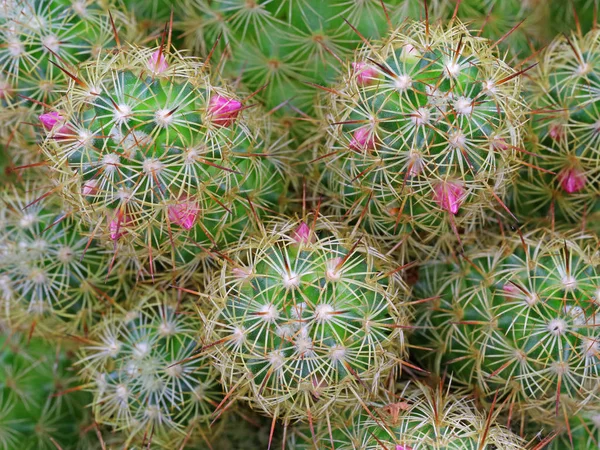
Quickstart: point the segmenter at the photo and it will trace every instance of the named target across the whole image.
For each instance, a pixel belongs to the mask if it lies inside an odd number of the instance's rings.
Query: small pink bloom
[[[119,210],[109,225],[110,238],[114,241],[118,240],[122,236],[126,234],[126,230],[123,230],[123,226],[127,224],[131,221],[129,216],[120,211]]]
[[[352,66],[355,73],[357,83],[360,85],[364,85],[369,84],[376,80],[378,75],[376,70],[370,65],[364,62],[353,62]]]
[[[305,222],[301,222],[297,229],[294,231],[292,236],[294,240],[298,243],[309,243],[315,239],[312,235],[312,232],[309,226]]]
[[[460,207],[463,201],[464,189],[461,185],[455,182],[441,182],[434,187],[434,201],[442,208],[454,215],[458,213]]]
[[[216,93],[210,100],[208,110],[211,116],[212,123],[218,126],[226,127],[231,125],[237,117],[242,107],[242,103],[234,99],[227,98]]]
[[[412,447],[411,447],[407,445],[396,445],[396,449],[394,450],[412,450]]]
[[[357,151],[366,150],[371,150],[375,149],[375,138],[371,130],[367,128],[359,128],[354,131],[353,136],[348,146],[353,150]]]
[[[549,135],[553,140],[557,141],[561,141],[564,137],[564,126],[561,124],[557,123],[551,125],[549,131]]]
[[[168,70],[169,66],[163,53],[161,48],[153,52],[149,59],[148,64],[149,69],[153,72],[159,74],[157,73],[162,73]]]
[[[509,149],[510,147],[509,145],[504,138],[502,138],[496,137],[498,138],[494,138],[492,142],[492,146],[493,150],[500,151],[504,151]]]
[[[55,111],[51,111],[51,112],[40,115],[39,119],[42,125],[46,131],[52,131],[56,126],[64,121],[63,117],[59,113]],[[58,139],[73,135],[69,126],[67,125],[61,125],[55,133],[54,137]]]
[[[96,179],[92,179],[85,182],[82,188],[82,194],[85,196],[95,195],[98,191],[98,180]]]
[[[519,293],[520,291],[515,285],[511,283],[506,283],[508,284],[503,285],[502,290],[507,294],[510,296],[513,296]]]
[[[586,182],[586,177],[585,173],[578,169],[574,167],[568,167],[561,170],[558,175],[558,179],[563,190],[569,194],[577,192],[585,188]]]
[[[196,202],[187,200],[183,200],[182,202],[168,207],[168,217],[171,222],[181,226],[187,230],[191,229],[194,225],[199,212],[199,208]]]

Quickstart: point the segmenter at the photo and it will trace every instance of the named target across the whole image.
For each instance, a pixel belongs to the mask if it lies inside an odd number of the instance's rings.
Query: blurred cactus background
[[[600,34],[597,0],[2,0],[0,14],[0,450],[273,450],[600,450]]]

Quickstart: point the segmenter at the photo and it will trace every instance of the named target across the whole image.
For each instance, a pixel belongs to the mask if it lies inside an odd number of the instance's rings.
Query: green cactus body
[[[0,193],[6,213],[0,223],[0,249],[2,257],[0,264],[0,282],[3,288],[1,317],[13,327],[28,326],[45,335],[86,329],[97,319],[100,312],[128,291],[129,281],[127,272],[107,274],[112,257],[97,247],[94,242],[82,235],[69,213],[56,204],[55,200],[44,195],[48,186],[41,183],[26,183],[22,188],[5,187]]]
[[[547,407],[546,414],[553,415],[562,411],[563,397],[572,405],[581,405],[596,397],[600,383],[600,361],[598,357],[598,331],[594,324],[598,320],[600,275],[596,272],[597,260],[595,246],[585,240],[534,237],[523,242],[489,244],[487,249],[475,249],[466,252],[465,257],[427,264],[422,267],[416,293],[418,298],[429,298],[417,313],[419,330],[414,337],[426,350],[416,351],[413,355],[436,374],[448,373],[457,382],[473,387],[490,396],[497,392],[511,405],[518,404],[525,409],[543,402]]]
[[[322,189],[332,198],[331,207],[334,213],[359,223],[366,231],[387,243],[407,242],[417,246],[426,243],[434,245],[440,236],[478,228],[487,218],[503,210],[500,201],[519,162],[515,149],[521,145],[521,132],[523,116],[519,77],[492,50],[486,40],[472,36],[463,25],[444,26],[438,23],[410,22],[381,42],[367,45],[357,53],[345,79],[322,103],[323,122],[329,136],[319,155],[323,161],[321,179],[317,189]]]
[[[96,421],[122,431],[130,445],[156,445],[160,448],[178,448],[186,437],[201,431],[206,435],[210,434],[207,426],[212,413],[221,400],[221,390],[217,382],[216,374],[206,357],[198,357],[197,351],[201,345],[200,334],[203,326],[184,298],[180,299],[168,292],[160,292],[153,289],[141,287],[131,294],[132,309],[109,315],[92,329],[78,361],[83,379],[88,380],[87,387],[94,395],[92,407]]]
[[[496,423],[495,416],[486,417],[476,409],[473,399],[462,393],[454,393],[443,387],[432,388],[420,383],[408,383],[400,387],[400,392],[384,405],[379,404],[369,408],[369,412],[356,408],[341,414],[332,421],[330,430],[326,424],[318,424],[313,434],[307,426],[300,426],[290,434],[287,447],[299,450],[310,450],[327,447],[337,450],[352,450],[356,449],[373,450],[493,450],[497,449],[510,450],[521,450],[527,448],[525,442],[505,428]]]
[[[197,60],[156,48],[125,50],[79,67],[79,82],[73,82],[51,117],[53,125],[44,146],[45,154],[62,188],[62,197],[73,205],[78,216],[95,224],[94,236],[125,251],[136,252],[142,266],[150,260],[152,271],[155,259],[176,268],[187,261],[191,255],[235,241],[266,211],[277,209],[277,201],[285,189],[283,148],[266,141],[267,118],[259,113],[257,118],[246,118],[241,101],[231,91],[213,85],[204,72],[207,68]]]
[[[599,192],[597,182],[600,172],[597,162],[600,124],[600,114],[597,96],[598,74],[600,67],[600,32],[595,30],[582,37],[575,34],[556,38],[540,57],[540,64],[531,77],[532,81],[529,85],[528,99],[534,113],[530,127],[530,155],[528,166],[514,186],[515,211],[522,216],[529,217],[535,216],[578,223],[585,214],[589,214],[597,209]]]
[[[209,319],[214,345],[214,360],[222,375],[224,385],[231,394],[249,399],[254,407],[264,410],[267,414],[287,419],[313,417],[327,415],[332,405],[352,403],[358,394],[368,396],[403,358],[404,343],[402,327],[408,322],[404,288],[393,268],[375,249],[352,238],[342,237],[341,232],[324,219],[316,219],[316,228],[311,229],[306,223],[295,221],[273,223],[263,237],[242,244],[230,253],[220,278],[216,278],[209,293],[216,307]]]
[[[78,424],[85,415],[84,410],[85,404],[89,399],[86,394],[80,392],[64,393],[74,387],[75,378],[69,371],[72,355],[64,348],[37,338],[30,339],[25,335],[17,332],[13,334],[3,333],[0,337],[0,344],[2,348],[0,355],[0,448],[4,450],[22,449],[27,450],[49,450],[57,448],[69,449],[74,448],[79,436]]]

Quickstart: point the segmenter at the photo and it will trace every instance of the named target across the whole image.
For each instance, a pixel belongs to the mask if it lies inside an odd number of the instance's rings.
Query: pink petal
[[[168,70],[169,66],[163,53],[161,48],[151,54],[148,62],[148,66],[151,71],[155,73],[162,73]]]
[[[434,187],[434,201],[443,209],[454,215],[458,213],[460,207],[463,201],[464,194],[464,190],[462,186],[455,182],[441,182]]]
[[[373,83],[377,78],[378,74],[374,67],[364,62],[353,62],[352,66],[355,73],[356,80],[359,85],[364,85]]]
[[[371,130],[367,128],[359,128],[354,131],[353,136],[348,146],[353,150],[357,151],[366,150],[371,150],[375,149],[375,138]]]
[[[411,447],[407,445],[396,445],[396,449],[394,450],[412,450],[412,447]]]
[[[191,229],[194,225],[199,213],[199,208],[197,202],[185,200],[179,203],[168,207],[168,217],[171,222],[181,226],[187,230]]]
[[[312,241],[314,237],[312,236],[312,232],[308,225],[304,222],[303,221],[293,233],[292,238],[298,243],[308,243]]]
[[[126,234],[126,230],[123,230],[123,226],[131,222],[131,218],[126,214],[120,211],[119,211],[112,220],[109,224],[110,238],[114,241],[118,240],[122,236]]]
[[[98,180],[96,179],[92,179],[85,182],[82,188],[82,194],[85,196],[95,195],[98,191]]]
[[[57,123],[63,120],[62,116],[57,112],[53,111],[51,112],[45,113],[39,116],[39,119],[44,128],[48,131],[50,131],[54,128]]]
[[[241,102],[217,94],[210,99],[208,111],[211,117],[211,122],[216,125],[226,127],[231,125],[237,117],[242,107]]]
[[[585,188],[586,184],[586,174],[578,168],[573,167],[569,167],[563,169],[558,175],[558,179],[563,190],[569,194],[577,192]]]
[[[549,131],[549,135],[553,140],[557,141],[561,141],[564,137],[564,126],[561,124],[552,124],[550,127]]]

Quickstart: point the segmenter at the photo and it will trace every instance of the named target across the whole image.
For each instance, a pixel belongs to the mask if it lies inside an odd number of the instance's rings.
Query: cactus
[[[489,398],[496,392],[512,408],[514,404],[528,415],[528,409],[543,407],[545,416],[562,415],[563,408],[573,411],[596,398],[600,384],[597,320],[600,310],[598,302],[600,279],[596,269],[598,263],[595,240],[544,236],[539,234],[526,237],[524,241],[492,242],[468,250],[463,257],[450,257],[423,265],[415,292],[417,298],[426,299],[418,310],[415,339],[422,347],[412,354],[427,368],[438,374],[449,373],[455,382],[475,388]]]
[[[18,448],[25,450],[49,450],[57,448],[68,449],[77,442],[79,434],[78,424],[85,415],[84,410],[85,403],[89,400],[85,394],[80,392],[67,393],[74,385],[75,380],[70,370],[72,355],[67,346],[54,343],[47,343],[37,338],[29,339],[19,331],[8,333],[3,331],[0,337],[0,343],[2,347],[0,377],[0,448],[6,450]]]
[[[528,86],[528,100],[532,107],[533,113],[529,134],[530,150],[528,165],[514,186],[515,213],[525,217],[545,217],[552,221],[567,221],[578,224],[582,217],[597,209],[599,192],[597,184],[600,173],[597,162],[600,116],[597,109],[596,72],[600,66],[600,53],[597,48],[600,41],[600,31],[594,30],[583,36],[576,34],[556,38],[540,57],[540,64],[531,77],[532,81]]]
[[[3,293],[0,317],[15,328],[25,326],[45,335],[84,330],[96,321],[101,311],[129,290],[128,272],[113,272],[109,278],[106,274],[112,258],[81,233],[67,210],[63,209],[47,192],[51,188],[43,182],[30,182],[21,187],[6,187],[0,191],[4,215],[0,223],[0,283]]]
[[[195,355],[202,345],[201,332],[203,326],[185,298],[180,299],[172,292],[141,287],[130,295],[132,302],[129,308],[108,315],[91,330],[78,362],[85,385],[94,397],[92,408],[96,421],[124,432],[127,444],[144,445],[154,444],[162,448],[171,448],[172,442],[183,442],[187,436],[198,433],[209,434],[207,426],[212,413],[221,400],[216,374],[206,357]]]
[[[285,144],[272,132],[265,114],[246,115],[243,100],[230,90],[212,83],[206,74],[207,67],[198,60],[159,48],[128,48],[80,66],[76,77],[55,109],[40,116],[41,123],[49,130],[43,149],[63,197],[75,210],[77,217],[94,224],[93,236],[114,247],[117,253],[137,254],[140,267],[148,267],[152,275],[161,264],[175,268],[187,262],[187,256],[223,246],[237,239],[252,227],[257,218],[278,207],[277,202],[285,190]]]
[[[320,181],[315,188],[332,197],[330,208],[334,214],[346,217],[389,246],[405,241],[411,247],[438,246],[447,241],[440,237],[478,229],[485,221],[506,210],[502,199],[513,174],[520,162],[518,155],[524,118],[519,76],[498,57],[486,40],[474,36],[460,23],[448,26],[439,23],[409,22],[382,41],[365,45],[355,56],[342,82],[323,100],[322,111],[324,125],[329,136],[318,157],[323,162]]]
[[[331,407],[355,402],[357,397],[368,396],[404,359],[404,338],[403,327],[407,326],[409,313],[404,285],[398,277],[399,272],[373,247],[352,235],[345,235],[324,217],[305,221],[276,221],[268,226],[262,236],[241,243],[227,255],[220,277],[215,277],[208,292],[215,307],[208,319],[212,344],[214,364],[219,368],[224,386],[230,396],[248,399],[254,408],[261,409],[268,415],[289,420],[308,417],[315,419],[328,414]]]
[[[431,387],[418,382],[399,385],[397,394],[389,397],[386,402],[380,402],[366,410],[360,406],[341,414],[329,424],[323,423],[313,431],[306,426],[298,428],[292,432],[288,440],[288,448],[299,450],[315,450],[324,446],[337,450],[367,449],[372,450],[419,450],[423,449],[440,450],[444,449],[479,450],[514,450],[527,448],[526,443],[521,439],[496,422],[496,414],[492,412],[487,417],[476,409],[475,402],[463,392],[454,393],[442,386]]]

